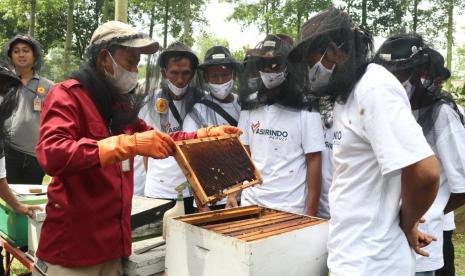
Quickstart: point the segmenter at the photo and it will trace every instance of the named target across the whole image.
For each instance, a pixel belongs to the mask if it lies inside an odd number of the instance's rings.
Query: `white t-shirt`
[[[183,173],[177,163],[173,156],[165,159],[159,159],[149,158],[146,176],[145,193],[144,191],[145,196],[155,198],[176,199],[177,195],[175,188],[179,185],[187,181]],[[167,125],[161,127],[160,114],[155,109],[156,97],[154,97],[141,109],[141,114],[145,114],[145,116],[141,118],[148,124],[160,130],[162,129],[166,129],[170,132],[182,131],[182,127],[181,127],[169,108],[165,109],[168,114],[168,118]],[[182,119],[186,116],[186,109],[184,99],[173,101]],[[187,188],[183,192],[185,197],[189,196],[189,192]],[[149,109],[147,111],[143,110],[145,108]]]
[[[335,172],[335,167],[333,155],[333,131],[332,127],[328,129],[323,123],[323,130],[324,136],[325,148],[322,152],[322,186],[321,190],[319,207],[318,212],[318,217],[322,217],[327,219],[330,217],[330,213],[328,197],[329,188],[332,182],[333,176]]]
[[[0,179],[5,178],[6,178],[6,172],[5,161],[5,157],[1,157],[3,158],[0,158]]]
[[[413,275],[415,271],[415,260],[414,253],[399,225],[399,217],[401,193],[401,169],[426,158],[433,154],[419,126],[412,115],[409,101],[404,89],[397,79],[383,67],[370,63],[365,73],[353,89],[345,104],[336,104],[334,110],[334,136],[333,147],[336,170],[329,192],[330,213],[331,217],[330,221],[328,247],[328,265],[332,276],[361,275],[381,275],[386,276]]]
[[[443,231],[444,209],[450,197],[450,193],[465,193],[465,129],[461,123],[457,113],[447,104],[441,105],[432,131],[436,134],[435,145],[430,145],[437,156],[441,167],[440,182],[439,190],[435,200],[424,216],[425,222],[419,226],[420,231],[435,236],[438,240],[422,249],[429,253],[430,257],[423,257],[417,254],[416,268],[418,272],[438,270],[444,265],[443,258]],[[414,110],[414,115],[419,115]]]
[[[276,104],[273,105],[260,107],[254,110],[241,111],[239,125],[244,132],[241,138],[244,144],[250,146],[251,156],[263,179],[263,184],[243,190],[241,197],[241,205],[257,204],[290,212],[305,214],[306,208],[307,190],[306,153],[321,152],[324,148],[323,134],[321,126],[320,113],[290,109]]]
[[[451,231],[456,229],[455,220],[455,215],[454,211],[451,211],[444,216],[444,220],[443,231]]]
[[[224,125],[229,125],[229,123],[220,115],[210,108],[205,105],[201,103],[194,104],[193,110],[188,114],[184,120],[183,126],[183,130],[188,132],[197,130],[197,129],[211,125],[217,126]],[[221,107],[230,115],[235,119],[239,120],[240,106],[238,102],[238,96],[233,93],[234,99],[232,102],[228,103],[221,102],[212,97],[209,93],[208,95],[204,96],[206,100],[210,100],[217,104]],[[200,125],[194,120],[195,114],[196,113],[201,121]]]

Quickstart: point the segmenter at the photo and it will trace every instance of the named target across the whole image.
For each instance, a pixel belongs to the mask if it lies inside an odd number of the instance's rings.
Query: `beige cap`
[[[159,48],[159,43],[137,32],[134,28],[129,25],[122,22],[116,21],[108,21],[97,28],[94,32],[92,36],[90,41],[90,45],[97,45],[103,43],[108,42],[115,39],[122,39],[127,38],[129,39],[117,44],[123,46],[137,49],[143,54],[152,54],[156,52]]]

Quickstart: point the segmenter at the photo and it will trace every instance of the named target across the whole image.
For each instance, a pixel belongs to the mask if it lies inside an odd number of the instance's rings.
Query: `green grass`
[[[461,232],[463,233],[456,233],[453,238],[453,241],[455,249],[455,258],[456,276],[465,276],[465,233]]]

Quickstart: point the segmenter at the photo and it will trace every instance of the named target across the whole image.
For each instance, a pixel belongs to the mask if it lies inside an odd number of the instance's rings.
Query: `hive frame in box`
[[[244,146],[239,140],[237,135],[226,135],[222,136],[200,138],[176,142],[176,149],[174,157],[178,163],[201,203],[204,204],[215,202],[229,195],[249,187],[262,183],[262,178],[252,161],[249,154]],[[244,181],[241,183],[234,183],[226,189],[222,191],[218,191],[218,194],[212,196],[208,196],[199,180],[197,173],[193,169],[187,158],[185,153],[183,151],[183,147],[200,143],[206,143],[214,141],[224,140],[226,139],[230,139],[235,143],[239,143],[241,150],[240,154],[244,154],[250,161],[253,171],[254,178],[250,181]]]

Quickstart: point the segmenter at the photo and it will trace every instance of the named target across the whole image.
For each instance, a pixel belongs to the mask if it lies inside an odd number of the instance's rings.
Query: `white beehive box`
[[[208,219],[216,220],[216,225],[222,216],[228,216],[228,212],[249,208],[261,208],[262,210],[275,212],[276,216],[292,216],[292,214],[256,206],[250,206],[205,213],[208,217],[204,217],[203,221],[190,223],[203,214],[198,214],[171,219],[168,225],[166,257],[166,271],[168,276],[288,276],[311,276],[328,275],[326,263],[327,257],[326,243],[328,234],[328,224],[326,220],[297,215],[303,220],[308,219],[315,221],[283,226],[288,222],[280,222],[276,219],[267,226],[256,226],[255,218],[250,213],[239,219],[241,227],[249,228],[244,235],[236,231],[233,237],[211,230],[221,228],[225,231],[231,231],[237,228],[238,222],[233,221],[234,225],[228,226],[228,221],[237,219],[230,215],[219,223],[225,223],[224,226],[214,226],[209,225]]]
[[[35,217],[33,218],[28,217],[28,253],[33,256],[34,256],[37,250],[39,242],[41,229],[42,226],[46,216],[45,208],[46,204],[41,204],[43,205],[39,205],[43,208],[43,211],[35,211]]]

